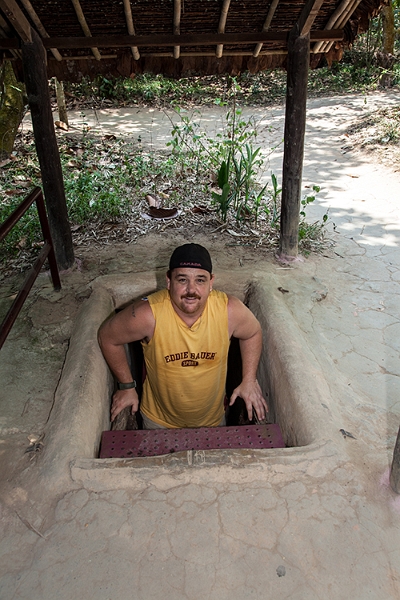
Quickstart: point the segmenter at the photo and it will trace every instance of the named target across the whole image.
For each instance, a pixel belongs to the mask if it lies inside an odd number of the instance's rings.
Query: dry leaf
[[[146,200],[147,200],[150,207],[152,207],[159,208],[161,205],[162,204],[160,200],[156,195],[152,195],[148,194],[147,196],[146,194]]]
[[[150,207],[148,213],[152,218],[159,219],[167,219],[176,217],[178,214],[178,210],[175,208],[166,209],[168,208],[162,208]]]
[[[239,233],[236,232],[231,229],[227,229],[226,231],[231,235],[237,237],[245,237],[249,236],[247,234]]]
[[[68,131],[69,129],[68,125],[65,123],[61,121],[55,121],[55,125],[56,127],[65,131]]]
[[[211,211],[205,206],[199,205],[201,206],[195,206],[192,208],[192,212],[194,213],[201,214],[209,214]]]

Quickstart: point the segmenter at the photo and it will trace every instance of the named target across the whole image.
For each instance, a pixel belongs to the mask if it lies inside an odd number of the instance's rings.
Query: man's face
[[[177,313],[181,312],[185,315],[198,316],[203,312],[209,294],[212,288],[212,284],[214,279],[214,275],[210,275],[208,271],[196,268],[175,268],[170,274],[170,279],[167,275],[167,289],[169,290],[172,303]]]

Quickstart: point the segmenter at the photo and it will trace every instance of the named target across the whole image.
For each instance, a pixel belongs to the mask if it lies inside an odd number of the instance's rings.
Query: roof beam
[[[241,33],[231,34],[184,34],[179,36],[169,35],[120,36],[102,36],[89,38],[79,37],[67,37],[47,38],[43,40],[44,47],[56,47],[60,49],[87,48],[93,46],[105,48],[114,48],[135,46],[140,47],[175,46],[198,46],[224,44],[235,44],[239,45],[252,44],[260,42],[274,42],[286,44],[290,31],[276,32]],[[343,30],[320,30],[312,31],[310,35],[311,41],[341,41],[343,37]],[[9,47],[16,48],[12,39],[0,40],[0,47],[7,48],[7,42],[13,44]]]
[[[29,0],[21,0],[22,4],[32,20],[37,30],[43,38],[48,38],[49,36],[46,31],[38,16]],[[56,60],[61,61],[62,57],[58,50],[55,48],[49,48]]]
[[[202,52],[181,52],[180,57],[215,57],[215,51],[206,51]],[[156,52],[152,53],[142,53],[140,58],[164,58],[173,57],[172,52]],[[249,57],[253,56],[252,51],[241,52],[239,51],[231,51],[229,50],[224,53],[224,58],[232,56],[239,57]],[[266,50],[261,52],[259,56],[264,56],[287,55],[288,53],[287,49],[279,49],[275,50]],[[80,56],[73,56],[63,57],[63,61],[80,61],[95,60],[92,55]],[[113,59],[117,59],[119,55],[113,54],[115,55],[102,55],[102,60]],[[50,61],[55,59],[50,57]]]
[[[90,55],[81,55],[69,56],[69,55],[62,58],[63,61],[71,61],[73,60],[80,61],[95,60],[95,57],[93,55],[89,54]],[[116,54],[103,54],[101,55],[102,61],[109,60],[118,59],[118,55]],[[51,56],[49,61],[53,60]]]
[[[336,28],[336,24],[342,28],[343,28],[354,12],[362,0],[350,0],[346,5],[342,14],[338,18],[335,25]],[[326,41],[322,43],[322,47],[320,48],[320,52],[327,52],[331,49],[333,42],[326,42]]]
[[[12,35],[12,32],[8,24],[1,14],[0,15],[0,38],[6,38],[11,35]],[[16,58],[21,58],[21,54],[20,50],[16,49],[10,49],[10,52],[13,57],[13,58],[18,59]],[[4,60],[5,56],[3,56]]]
[[[71,0],[73,5],[79,22],[84,33],[86,37],[91,38],[92,36],[89,27],[87,23],[79,0]],[[96,43],[93,47],[93,45],[88,46],[91,48],[93,54],[97,60],[101,60],[101,56],[99,52]]]
[[[229,9],[231,0],[224,0],[221,10],[220,18],[219,23],[218,30],[218,34],[225,33],[225,28]],[[223,44],[218,44],[216,50],[216,56],[217,58],[221,58],[223,53]]]
[[[211,51],[197,52],[181,52],[180,57],[215,57],[215,52]],[[253,56],[253,51],[242,51],[226,50],[223,56],[224,58],[232,56],[238,57],[249,56]],[[266,50],[261,52],[259,56],[280,55],[288,55],[288,49],[273,49],[271,50]],[[143,58],[152,57],[172,57],[172,52],[153,52],[151,53],[143,53],[142,56]]]
[[[286,44],[290,31],[276,33],[266,32],[243,34],[230,34],[182,35],[178,37],[171,35],[127,36],[109,36],[90,38],[43,38],[43,45],[47,48],[53,47],[61,49],[70,49],[87,48],[93,46],[105,48],[116,48],[136,46],[141,47],[173,46],[177,45],[184,46],[193,46],[227,44],[248,44],[272,42]],[[343,41],[343,30],[339,29],[323,30],[311,31],[310,36],[311,42],[326,41]],[[0,40],[0,49],[19,49],[21,45],[19,38],[5,38]]]
[[[25,43],[32,43],[31,27],[28,21],[21,10],[17,4],[15,0],[0,0],[0,8],[9,21],[12,25],[17,33],[20,37]]]
[[[127,25],[128,33],[133,36],[135,35],[135,30],[133,20],[131,7],[130,0],[123,0],[125,16]],[[138,48],[135,46],[131,46],[131,50],[134,60],[140,60],[140,54]]]
[[[173,9],[173,36],[179,36],[180,34],[181,10],[181,0],[174,0]],[[180,46],[174,46],[173,55],[175,59],[178,59],[180,55]]]
[[[272,0],[269,10],[262,29],[262,33],[268,31],[279,2],[279,0]],[[255,48],[253,52],[253,57],[257,58],[261,50],[263,45],[262,43],[258,43]]]
[[[307,0],[305,5],[296,24],[298,28],[298,35],[303,36],[307,35],[311,30],[311,28],[320,9],[324,1],[325,0]]]
[[[336,9],[329,19],[325,27],[326,30],[331,30],[340,20],[342,16],[350,4],[352,4],[353,0],[343,0],[340,4]],[[321,41],[314,45],[312,52],[317,53],[322,51],[322,46],[324,45],[324,41]]]

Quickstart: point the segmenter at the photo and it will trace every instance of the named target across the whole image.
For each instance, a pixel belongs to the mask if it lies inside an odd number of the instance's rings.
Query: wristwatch
[[[136,388],[136,382],[134,379],[134,381],[127,383],[122,383],[118,382],[117,385],[118,389],[120,390],[124,390],[129,389]]]

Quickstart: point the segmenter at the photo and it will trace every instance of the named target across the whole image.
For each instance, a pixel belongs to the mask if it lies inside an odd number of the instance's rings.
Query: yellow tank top
[[[192,327],[188,327],[176,313],[170,300],[169,292],[165,289],[149,296],[148,300],[156,321],[154,334],[149,343],[142,342],[147,375],[144,385],[141,403],[141,410],[146,416],[160,425],[174,428],[212,426],[218,426],[223,417],[227,364],[227,356],[229,348],[228,314],[227,309],[228,299],[225,293],[213,290],[209,295],[206,306],[201,316]]]

